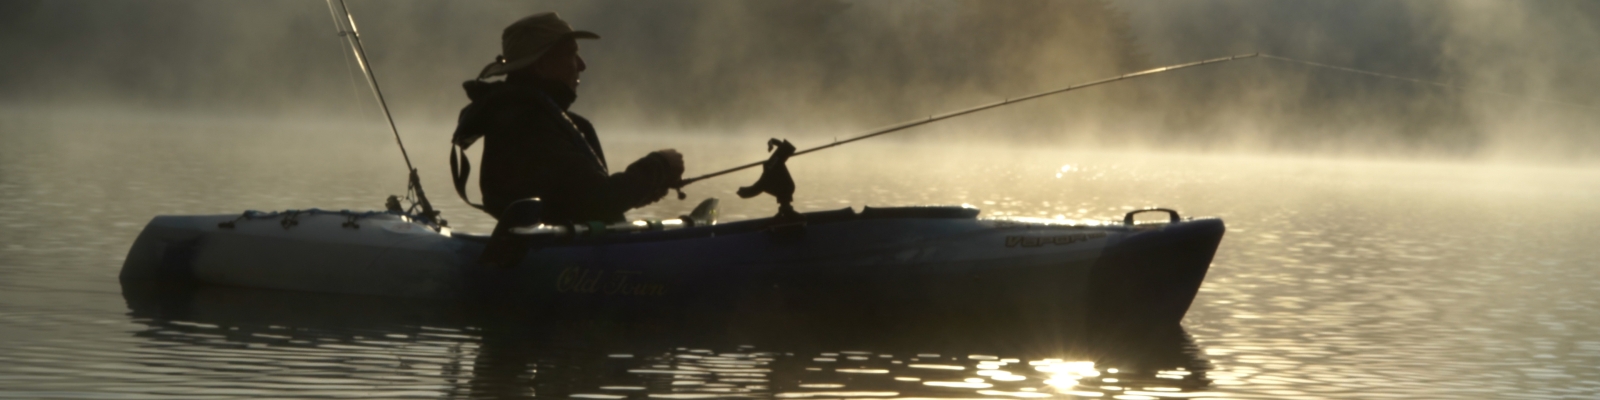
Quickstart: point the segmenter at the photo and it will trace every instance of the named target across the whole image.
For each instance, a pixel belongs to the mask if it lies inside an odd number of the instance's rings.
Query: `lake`
[[[1130,209],[1157,205],[1226,220],[1229,230],[1179,336],[1103,349],[1061,348],[1015,327],[927,326],[897,330],[843,326],[806,326],[778,331],[660,321],[616,321],[601,317],[529,322],[489,309],[466,310],[403,300],[205,287],[178,302],[124,292],[116,279],[126,250],[153,215],[237,213],[249,209],[381,209],[384,197],[405,191],[404,169],[386,133],[365,125],[355,139],[336,126],[313,128],[222,120],[173,122],[160,118],[76,121],[6,116],[0,124],[0,321],[0,398],[145,399],[258,398],[1117,398],[1246,398],[1267,399],[1382,398],[1600,398],[1600,206],[1600,171],[1593,169],[1148,152],[1096,152],[1059,146],[936,145],[931,142],[870,141],[793,159],[797,209],[809,211],[876,205],[971,204],[986,216],[1114,220]],[[687,155],[690,175],[764,158],[763,141],[615,135],[605,138],[615,169],[652,149],[675,145]],[[457,230],[487,232],[492,223],[451,196],[444,155],[446,127],[409,143],[434,201]],[[762,217],[776,212],[771,198],[738,200],[732,190],[756,179],[749,171],[688,187],[689,202],[670,198],[629,215],[635,218],[668,218],[685,213],[702,197],[723,198],[722,220]],[[804,149],[827,139],[795,140]]]

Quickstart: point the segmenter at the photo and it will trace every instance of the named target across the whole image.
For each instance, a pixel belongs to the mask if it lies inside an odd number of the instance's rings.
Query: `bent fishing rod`
[[[408,198],[414,195],[413,208],[421,207],[421,215],[443,225],[443,221],[437,218],[439,213],[433,209],[423,190],[417,170],[412,164],[389,108],[379,86],[378,81],[365,53],[355,21],[344,0],[339,0],[336,7],[334,0],[325,0],[340,36],[346,38],[362,72],[385,117],[409,171]],[[391,208],[398,208],[398,200],[391,196]]]
[[[892,125],[847,139],[795,152],[791,157],[818,151],[931,123],[990,109],[1108,83],[1199,66],[1256,57],[1262,54],[1253,53],[1211,59],[1167,66],[1126,74],[1027,95],[942,114],[932,115],[924,119],[920,119]],[[676,190],[695,182],[763,165],[767,160],[763,160],[691,178],[682,180],[672,187]],[[681,200],[686,197],[679,189],[678,195]]]
[[[1250,53],[1166,66],[1069,86],[951,112],[889,126],[850,138],[796,152],[791,157],[818,151],[947,119],[1025,101],[1118,81],[1200,66],[1256,57],[1320,68],[1438,87],[1446,89],[1516,98],[1550,104],[1600,111],[1600,107],[1590,105],[1545,99],[1504,92],[1471,88],[1447,83],[1436,82],[1308,61],[1262,53]],[[671,188],[678,190],[680,200],[686,196],[679,190],[685,186],[703,180],[763,165],[767,160],[762,160],[683,180]]]

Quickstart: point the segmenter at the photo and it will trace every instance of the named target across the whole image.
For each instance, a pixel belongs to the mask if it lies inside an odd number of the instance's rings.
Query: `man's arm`
[[[546,221],[616,220],[624,211],[652,203],[665,196],[668,188],[682,174],[681,157],[674,152],[655,152],[631,164],[625,171],[608,176],[592,151],[574,129],[572,122],[555,113],[532,113],[522,112],[509,115],[510,119],[500,125],[506,128],[492,134],[486,139],[482,183],[486,207],[502,207],[519,198],[541,197],[550,215]]]

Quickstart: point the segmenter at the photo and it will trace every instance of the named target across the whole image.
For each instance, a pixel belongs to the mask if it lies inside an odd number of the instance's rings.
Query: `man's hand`
[[[682,155],[673,149],[664,149],[653,152],[652,154],[660,157],[666,161],[666,167],[664,173],[665,184],[669,186],[682,180],[682,175],[684,172],[684,163]]]
[[[648,191],[638,204],[633,207],[641,207],[657,201],[666,196],[669,189],[677,185],[682,179],[684,171],[683,158],[681,154],[672,149],[665,149],[653,152],[629,165],[627,173],[639,176],[644,179],[640,183],[647,185]]]

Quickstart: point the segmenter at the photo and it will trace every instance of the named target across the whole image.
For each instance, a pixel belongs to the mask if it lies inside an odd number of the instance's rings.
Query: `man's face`
[[[542,78],[564,83],[575,91],[580,81],[580,73],[586,69],[586,65],[582,57],[578,55],[578,46],[575,39],[565,38],[557,43],[539,59],[534,68],[538,75]]]

